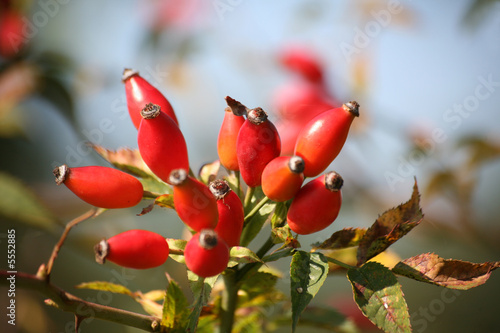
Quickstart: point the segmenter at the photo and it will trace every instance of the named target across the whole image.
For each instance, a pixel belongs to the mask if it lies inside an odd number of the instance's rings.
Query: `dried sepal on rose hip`
[[[146,80],[140,76],[138,71],[126,68],[123,73],[122,81],[125,85],[125,89],[128,109],[130,117],[135,127],[138,129],[142,119],[140,112],[146,104],[150,103],[159,105],[162,111],[167,115],[178,125],[178,121],[171,105],[166,97],[157,89]]]
[[[347,138],[351,124],[354,118],[359,116],[359,103],[352,101],[342,105],[342,107],[331,109],[320,114],[307,123],[298,135],[295,147],[294,154],[303,158],[305,163],[305,168],[304,173],[305,177],[315,177],[325,170],[340,152]]]
[[[236,149],[240,172],[242,178],[249,187],[255,187],[261,185],[261,175],[266,165],[273,159],[279,156],[281,152],[281,141],[277,130],[273,123],[269,120],[266,112],[261,108],[249,109],[247,113],[247,118],[241,127],[237,139],[237,144]]]
[[[103,240],[94,246],[96,261],[101,264],[108,260],[120,266],[129,268],[140,269],[144,269],[153,268],[164,264],[168,257],[169,253],[169,247],[165,238],[161,235],[150,231],[135,229],[123,232],[112,237],[107,240]]]
[[[280,156],[269,162],[262,173],[262,189],[265,195],[270,199],[274,201],[281,202],[292,199],[300,189],[304,180],[303,169],[304,171],[304,162],[302,158],[298,156]]]
[[[195,234],[187,243],[184,251],[184,255],[187,268],[200,277],[210,277],[222,273],[226,268],[230,258],[228,246],[218,235],[213,229],[204,229]]]
[[[241,201],[237,194],[233,191],[225,180],[215,180],[209,184],[209,188],[216,199],[219,216],[217,225],[214,230],[226,243],[230,247],[239,246],[244,222],[244,209]]]
[[[162,112],[160,106],[155,104],[150,103],[145,106],[140,113],[143,118],[138,131],[138,147],[142,158],[151,171],[162,180],[168,183],[170,174],[172,170],[181,168],[189,171],[189,164],[187,147],[184,136],[179,128],[172,119]]]
[[[94,206],[102,208],[126,208],[135,206],[140,202],[143,196],[143,187],[140,181],[134,177],[122,171],[113,168],[101,166],[89,166],[69,168],[67,164],[54,168],[53,172],[57,185],[63,184],[82,200]]]
[[[176,169],[171,172],[168,182],[173,185],[173,198],[175,209],[179,217],[188,227],[197,232],[206,228],[215,228],[218,222],[218,210],[216,200],[207,186],[203,183],[192,177],[190,177],[185,169]]]
[[[320,176],[303,186],[296,195],[291,204],[287,214],[287,221],[290,228],[293,232],[304,235],[313,233],[324,229],[333,223],[337,217],[341,208],[342,200],[341,189],[343,185],[343,178],[337,173],[333,171]]]

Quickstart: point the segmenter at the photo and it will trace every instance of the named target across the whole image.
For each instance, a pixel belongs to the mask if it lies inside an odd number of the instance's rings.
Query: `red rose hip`
[[[167,183],[172,170],[181,168],[189,171],[189,164],[187,146],[182,132],[172,119],[162,112],[159,105],[151,104],[147,104],[141,112],[141,116],[144,118],[138,130],[138,147],[142,158],[154,174]]]
[[[266,112],[260,108],[248,110],[246,119],[239,132],[237,140],[237,155],[241,176],[245,182],[250,187],[255,187],[261,185],[261,176],[265,167],[271,160],[280,155],[281,149],[281,143],[279,135],[275,126],[268,119]]]
[[[290,229],[298,234],[310,234],[324,229],[334,222],[338,215],[340,210],[342,201],[341,188],[343,184],[343,180],[340,175],[332,171],[313,180],[302,187],[293,200],[287,214],[287,221]]]
[[[239,246],[240,242],[240,237],[242,232],[244,221],[244,210],[242,202],[236,193],[232,191],[227,182],[223,180],[216,180],[210,183],[209,188],[217,201],[219,217],[217,225],[214,229],[220,238],[224,240],[229,247]]]
[[[228,170],[238,171],[239,169],[238,161],[236,153],[236,144],[239,131],[245,120],[243,116],[238,116],[234,114],[228,106],[225,110],[224,118],[219,132],[217,146],[219,158],[222,165]]]
[[[184,255],[187,268],[200,277],[208,277],[217,275],[225,270],[229,261],[229,249],[225,242],[220,238],[214,230],[210,229],[204,229],[192,237],[187,243],[184,251]]]
[[[180,219],[190,228],[197,232],[206,228],[215,228],[218,222],[218,211],[216,199],[206,185],[192,177],[188,176],[187,171],[183,169],[177,169],[172,171],[170,176],[169,183],[173,185],[173,198],[175,209]]]
[[[157,89],[146,80],[140,76],[138,72],[131,69],[125,69],[123,73],[122,81],[125,85],[127,104],[130,117],[135,127],[138,129],[142,120],[140,112],[144,108],[146,104],[150,103],[159,105],[162,111],[167,115],[178,125],[178,121],[171,105],[165,96]]]
[[[167,260],[169,253],[169,248],[168,244],[163,236],[153,232],[145,230],[138,230],[136,229],[123,232],[112,237],[107,240],[103,240],[94,247],[97,262],[102,264],[107,260],[123,267],[138,269],[144,269],[156,267],[162,265]]]
[[[58,185],[63,184],[81,199],[86,202],[94,206],[104,208],[125,208],[137,205],[141,200],[143,196],[143,187],[140,181],[128,174],[119,170],[113,168],[101,166],[90,166],[70,168],[65,164],[53,170]]]
[[[304,180],[303,169],[304,171],[304,162],[302,158],[297,156],[280,156],[268,163],[262,174],[262,189],[265,195],[271,200],[279,202],[286,201],[293,198],[300,188]]]
[[[342,107],[331,109],[320,114],[314,118],[302,129],[297,138],[294,154],[303,158],[305,164],[304,177],[315,177],[325,170],[340,152],[347,138],[350,127],[354,118],[359,116],[359,104],[353,101],[344,104]]]

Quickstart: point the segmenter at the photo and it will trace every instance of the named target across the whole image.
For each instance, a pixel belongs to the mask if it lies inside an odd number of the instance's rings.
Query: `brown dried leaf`
[[[457,289],[466,290],[483,284],[489,279],[491,272],[500,266],[500,261],[494,262],[487,262],[478,264],[465,261],[450,259],[444,259],[433,253],[426,253],[406,259],[398,263],[392,270],[396,274],[402,275],[416,280],[453,289]]]
[[[359,244],[357,256],[358,262],[358,266],[364,263],[385,250],[391,245],[404,236],[421,222],[423,214],[419,204],[420,199],[420,195],[418,191],[417,181],[415,180],[412,197],[407,202],[389,210],[383,213],[365,233]]]
[[[87,144],[96,151],[99,155],[119,169],[126,172],[139,177],[144,178],[154,178],[153,174],[144,162],[138,150],[133,150],[129,148],[120,148],[116,151],[110,150],[98,145],[91,143]]]
[[[322,243],[316,243],[311,246],[315,250],[328,250],[341,249],[350,247],[357,246],[368,229],[364,228],[345,228],[332,234],[329,239],[326,240]]]

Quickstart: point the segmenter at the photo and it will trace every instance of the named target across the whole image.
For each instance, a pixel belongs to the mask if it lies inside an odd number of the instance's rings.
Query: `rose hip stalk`
[[[187,268],[200,277],[207,277],[214,276],[225,270],[229,261],[229,248],[221,238],[217,234],[214,230],[208,229],[204,229],[192,237],[187,243],[184,251],[184,255]]]
[[[131,120],[136,128],[138,129],[142,119],[140,112],[144,108],[146,104],[151,103],[159,105],[162,111],[167,115],[178,125],[178,121],[171,105],[165,96],[161,92],[140,76],[138,72],[131,69],[125,69],[123,73],[122,81],[125,85],[127,104]]]
[[[216,227],[218,220],[218,211],[216,199],[206,185],[188,175],[186,170],[182,169],[177,169],[172,171],[170,176],[169,183],[173,185],[173,198],[175,209],[180,219],[189,227],[195,231],[199,231],[206,228],[212,229]]]
[[[280,155],[281,149],[281,143],[279,135],[276,128],[268,119],[266,112],[260,108],[248,110],[246,119],[239,132],[237,139],[237,156],[241,175],[246,184],[250,187],[255,187],[261,185],[261,176],[265,167],[271,160]]]
[[[238,246],[240,243],[240,237],[242,232],[244,220],[244,210],[242,202],[236,193],[232,191],[227,182],[223,180],[216,180],[210,183],[209,188],[212,193],[217,200],[217,204],[219,216],[218,222],[216,228],[214,229],[221,239],[223,239],[229,247]]]
[[[228,106],[225,110],[225,115],[219,132],[217,148],[220,161],[223,166],[228,170],[239,171],[238,161],[236,153],[236,144],[239,131],[245,120],[243,116],[238,116],[234,114]]]
[[[108,260],[123,267],[138,269],[144,269],[156,267],[162,265],[167,260],[169,253],[169,247],[164,237],[156,233],[145,230],[129,230],[114,236],[107,240],[103,240],[94,247],[97,262],[101,264]]]
[[[262,174],[262,189],[265,195],[271,200],[279,202],[286,201],[293,198],[300,189],[304,179],[303,171],[304,169],[304,163],[303,159],[297,156],[280,156],[268,163]]]
[[[90,166],[70,168],[65,164],[54,169],[53,171],[58,185],[63,184],[81,199],[86,202],[94,206],[104,208],[125,208],[135,206],[141,201],[143,194],[143,187],[140,181],[130,175],[119,170],[108,167],[98,166]]]
[[[298,136],[295,148],[294,154],[303,158],[305,164],[304,177],[315,177],[325,170],[340,152],[346,140],[351,125],[354,118],[359,116],[359,104],[353,101],[344,104],[342,107],[331,109],[320,114],[310,121],[302,130]]]
[[[302,187],[293,200],[287,214],[287,221],[290,229],[298,234],[310,234],[324,229],[330,225],[338,216],[342,201],[341,188],[343,184],[343,180],[340,175],[332,171],[313,180]]]
[[[172,170],[181,168],[189,171],[189,165],[187,147],[183,134],[171,118],[161,111],[161,106],[153,104],[147,104],[141,112],[141,116],[144,118],[138,130],[138,147],[142,158],[154,174],[167,183]]]

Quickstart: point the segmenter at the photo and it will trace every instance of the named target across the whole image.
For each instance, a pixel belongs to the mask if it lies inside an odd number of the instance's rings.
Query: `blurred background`
[[[440,256],[476,262],[500,260],[500,107],[500,2],[491,0],[427,1],[349,1],[305,0],[256,1],[234,0],[135,1],[1,0],[0,9],[0,247],[6,253],[7,229],[16,228],[17,270],[32,273],[48,258],[66,222],[91,208],[63,187],[55,186],[51,169],[66,162],[69,166],[108,165],[84,144],[87,140],[110,149],[137,147],[136,130],[129,119],[121,76],[125,67],[134,68],[165,94],[173,106],[187,142],[192,170],[217,159],[216,142],[227,94],[250,107],[263,106],[280,130],[285,150],[293,146],[293,139],[303,122],[319,112],[354,99],[362,106],[341,155],[330,165],[344,177],[344,205],[336,223],[323,232],[299,239],[305,248],[344,227],[368,227],[384,211],[409,199],[415,177],[418,181],[425,218],[420,226],[392,247],[385,264],[430,251]],[[144,216],[136,216],[148,202],[127,210],[111,211],[72,230],[52,272],[52,283],[85,299],[143,313],[141,306],[125,296],[74,289],[81,282],[99,280],[125,284],[131,290],[165,289],[165,270],[188,291],[184,268],[171,260],[161,267],[146,271],[124,270],[112,264],[101,266],[94,262],[92,246],[101,239],[131,228],[149,229],[177,239],[182,236],[182,226],[174,212],[159,208]],[[484,286],[454,294],[443,294],[443,289],[400,278],[415,332],[497,332],[497,302],[500,295],[500,276],[494,273]],[[45,306],[41,295],[17,289],[17,332],[73,332],[73,315]],[[343,273],[331,276],[312,304],[333,307],[352,316],[357,316],[349,283]],[[138,330],[90,319],[82,324],[82,332],[134,332]],[[275,266],[286,272],[288,263],[285,259]],[[284,278],[279,285],[288,294],[289,283]],[[258,248],[260,238],[250,247]],[[0,306],[7,306],[2,295]],[[310,63],[306,70],[300,65]]]

